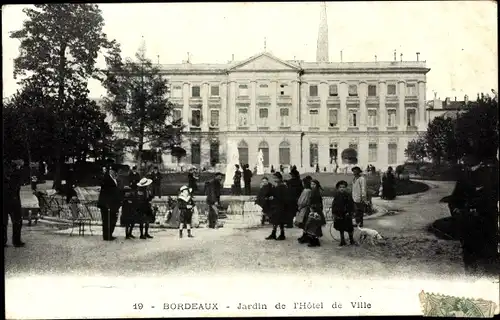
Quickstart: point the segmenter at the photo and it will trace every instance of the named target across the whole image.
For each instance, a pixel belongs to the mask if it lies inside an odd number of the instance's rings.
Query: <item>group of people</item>
[[[235,195],[241,195],[242,193],[241,185],[241,181],[243,178],[244,186],[244,194],[246,195],[250,195],[251,193],[251,180],[253,176],[252,172],[249,168],[248,164],[243,165],[242,171],[240,168],[240,165],[236,164],[235,167],[235,172],[233,177],[232,194]]]
[[[101,212],[103,236],[103,241],[111,241],[117,239],[113,235],[117,222],[119,209],[122,208],[122,212],[120,224],[125,225],[125,239],[132,239],[136,237],[131,233],[135,225],[139,224],[141,239],[149,239],[153,238],[149,233],[149,224],[155,222],[155,212],[151,204],[151,200],[156,196],[161,197],[161,175],[156,166],[149,178],[145,177],[141,178],[136,166],[134,166],[128,176],[128,184],[122,187],[118,181],[118,177],[117,168],[113,166],[103,167],[100,185],[100,191],[97,205]]]
[[[262,178],[261,186],[255,203],[262,207],[263,215],[267,216],[273,227],[271,234],[265,239],[270,240],[285,240],[285,226],[290,228],[294,225],[304,230],[302,236],[298,239],[299,243],[307,243],[309,247],[316,247],[321,245],[319,239],[323,236],[322,228],[326,223],[323,206],[322,189],[319,181],[307,176],[301,180],[300,174],[295,166],[290,172],[291,178],[284,182],[282,174],[278,172],[273,174],[274,183],[270,183],[267,177]],[[332,204],[332,210],[335,220],[335,227],[341,234],[341,246],[345,246],[344,232],[348,233],[352,244],[354,245],[352,216],[354,216],[357,225],[363,227],[363,216],[368,203],[365,178],[361,175],[362,171],[358,166],[352,169],[354,176],[352,190],[352,194],[347,192],[347,182],[341,181],[336,185],[337,191]],[[279,227],[280,234],[276,235]]]

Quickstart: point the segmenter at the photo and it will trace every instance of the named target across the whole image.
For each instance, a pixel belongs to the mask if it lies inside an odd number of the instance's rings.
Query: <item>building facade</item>
[[[349,148],[357,150],[358,165],[365,167],[370,163],[380,168],[404,163],[407,143],[427,128],[426,97],[426,75],[429,71],[424,61],[354,62],[328,62],[328,34],[326,20],[326,8],[322,7],[316,62],[311,62],[283,60],[265,51],[239,62],[232,61],[226,64],[193,64],[188,61],[180,64],[162,65],[163,74],[169,79],[171,100],[175,105],[174,118],[182,118],[186,132],[183,146],[187,153],[180,164],[204,167],[210,167],[225,163],[227,144],[230,139],[237,144],[241,163],[256,167],[259,149],[263,151],[265,168],[296,165],[303,172],[314,170],[317,164],[321,171],[343,166],[341,156],[342,151]],[[177,159],[165,153],[162,158],[164,167],[178,167]]]

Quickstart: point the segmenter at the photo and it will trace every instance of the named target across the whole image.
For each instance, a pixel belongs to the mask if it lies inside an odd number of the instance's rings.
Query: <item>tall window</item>
[[[358,125],[358,117],[357,110],[349,110],[349,126],[352,127],[357,127]]]
[[[368,126],[371,127],[376,127],[377,125],[377,110],[373,109],[369,109],[368,112]]]
[[[195,97],[200,97],[200,86],[192,86],[192,95],[190,96]]]
[[[201,110],[195,109],[197,110],[192,110],[192,114],[191,125],[194,127],[200,127],[201,125]]]
[[[211,96],[217,97],[215,96],[219,96],[219,85],[211,85],[211,92],[210,90]]]
[[[219,127],[219,110],[211,110],[210,119],[210,127],[214,127],[215,128]]]
[[[311,143],[310,146],[310,167],[312,167],[316,166],[317,163],[318,165],[318,144],[316,143]]]
[[[259,125],[264,126],[268,126],[268,109],[266,108],[260,108],[259,111]]]
[[[377,144],[375,143],[369,143],[368,161],[371,162],[376,162],[377,160]]]
[[[318,95],[318,86],[316,85],[310,85],[309,88],[309,96],[312,97],[317,97]]]
[[[397,144],[393,143],[389,143],[388,146],[388,163],[391,164],[396,164],[397,162]]]
[[[180,86],[174,86],[172,89],[172,97],[175,98],[182,98],[182,87]]]
[[[192,142],[191,145],[191,164],[197,164],[197,165],[201,164],[201,152],[200,143],[198,142]]]
[[[267,143],[268,142],[262,141],[259,145],[259,150],[262,150],[263,156],[263,165],[266,167],[270,166],[269,165],[269,147]]]
[[[279,146],[279,164],[288,165],[292,164],[291,163],[290,150],[290,144],[286,141],[282,141]]]
[[[417,96],[417,92],[416,85],[414,84],[407,84],[406,87],[406,96]]]
[[[396,85],[394,84],[391,84],[387,85],[387,95],[396,95]]]
[[[212,141],[210,144],[210,162],[211,166],[215,166],[216,164],[220,162],[219,159],[219,142],[217,141]]]
[[[286,84],[281,84],[280,87],[280,95],[283,96],[288,96],[290,95],[289,90],[289,86]]]
[[[331,164],[335,163],[338,159],[338,145],[335,143],[331,143],[330,146],[329,152],[330,162]]]
[[[182,119],[182,110],[177,108],[176,108],[174,109],[173,110],[172,117],[174,121],[178,121],[178,120]]]
[[[329,126],[332,127],[336,127],[338,124],[338,110],[336,109],[329,109],[328,112],[329,122]]]
[[[310,126],[313,127],[319,127],[319,111],[315,109],[311,110],[309,110],[310,120]]]
[[[387,110],[387,126],[390,127],[395,127],[396,125],[396,110],[394,109],[391,109]]]
[[[333,84],[331,85],[329,85],[329,96],[338,96],[338,89],[337,85]]]
[[[238,124],[241,128],[242,127],[248,126],[248,110],[245,108],[240,108],[238,111]]]
[[[286,127],[290,126],[289,115],[289,109],[287,108],[280,108],[280,126],[282,127]]]
[[[246,85],[239,85],[239,92],[238,90],[239,96],[248,96],[248,86]]]
[[[369,85],[368,88],[368,96],[377,96],[377,86],[375,85]]]
[[[358,96],[357,87],[357,85],[349,85],[348,88],[348,95],[351,96]]]
[[[238,145],[238,152],[239,156],[240,164],[245,165],[243,164],[248,164],[249,154],[248,150],[248,146],[246,142],[242,140]]]
[[[269,94],[268,85],[266,84],[260,84],[259,87],[259,93],[257,93],[261,96],[269,96]]]

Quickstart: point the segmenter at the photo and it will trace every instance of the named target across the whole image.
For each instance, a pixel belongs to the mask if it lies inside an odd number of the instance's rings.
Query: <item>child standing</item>
[[[194,202],[191,195],[192,189],[186,186],[182,186],[180,189],[180,193],[177,200],[177,204],[179,212],[180,217],[179,222],[179,237],[182,238],[183,229],[187,227],[188,237],[192,238],[194,237],[191,233],[191,226],[194,207]]]
[[[351,195],[347,190],[348,185],[347,182],[342,180],[337,183],[336,186],[337,192],[332,203],[332,211],[334,218],[334,228],[340,232],[341,240],[340,247],[346,246],[346,242],[344,236],[344,232],[348,232],[350,243],[351,245],[355,245],[353,234],[353,229],[352,215],[355,209],[353,199]]]
[[[124,193],[122,206],[121,221],[125,227],[125,239],[133,239],[136,237],[132,235],[132,231],[137,218],[136,199],[136,195],[134,191],[128,186],[124,186]]]
[[[320,242],[318,238],[322,236],[321,228],[322,224],[322,218],[319,212],[320,210],[316,204],[312,204],[310,207],[310,211],[307,217],[306,225],[305,229],[307,234],[310,239],[310,244],[309,242],[308,247],[315,247],[320,246]]]

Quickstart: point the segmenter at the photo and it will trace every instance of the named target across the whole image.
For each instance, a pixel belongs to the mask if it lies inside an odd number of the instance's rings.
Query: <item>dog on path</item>
[[[376,245],[375,241],[384,240],[384,239],[380,234],[379,232],[373,229],[365,228],[363,228],[358,226],[356,227],[359,232],[359,240],[361,243],[368,239],[372,245]]]

